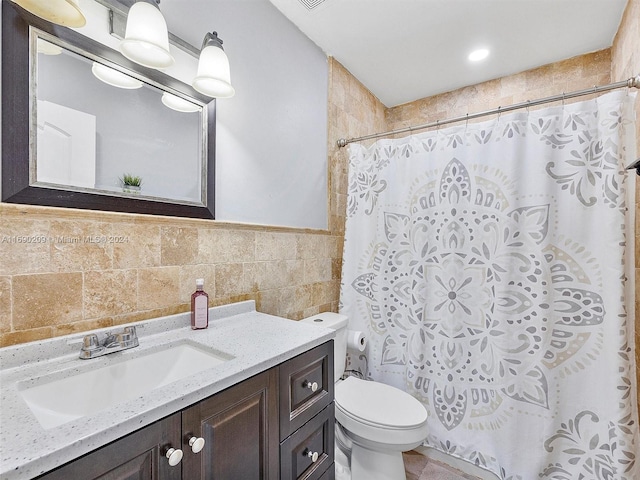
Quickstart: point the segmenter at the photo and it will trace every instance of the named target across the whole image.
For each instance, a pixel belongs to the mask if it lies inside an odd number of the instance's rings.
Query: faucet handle
[[[139,344],[135,326],[131,326],[129,327],[125,327],[121,335],[123,341],[126,345],[133,346],[138,346]]]
[[[136,328],[135,326],[128,326],[130,327],[125,327],[123,333],[131,335],[131,338],[135,338],[137,337]]]
[[[92,358],[97,354],[104,349],[100,344],[98,338],[96,334],[91,334],[83,336],[83,344],[80,351],[79,358],[83,359],[87,359]]]
[[[82,350],[89,351],[94,350],[100,347],[97,335],[95,334],[91,334],[84,336]]]

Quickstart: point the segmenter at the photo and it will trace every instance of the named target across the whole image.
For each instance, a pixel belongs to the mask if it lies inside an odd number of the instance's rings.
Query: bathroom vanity
[[[139,347],[90,360],[80,360],[74,351],[83,335],[68,336],[0,350],[2,391],[0,461],[2,479],[172,479],[333,479],[334,410],[333,399],[333,332],[327,329],[309,326],[256,312],[253,302],[242,303],[210,309],[210,328],[204,331],[192,331],[188,326],[188,313],[136,324],[140,339]],[[128,382],[126,369],[141,359],[151,358],[156,365],[162,362],[167,348],[175,358],[173,369],[179,369],[184,346],[220,357],[220,363],[165,385],[157,386],[140,395],[134,389],[135,398],[118,400],[96,412],[83,414],[80,400],[59,418],[39,417],[38,409],[43,406],[29,403],[25,392],[59,383],[69,391],[75,378],[81,378],[90,391],[101,391],[101,384],[88,384],[94,374],[108,385],[116,371],[122,382]],[[42,402],[50,401],[56,411],[56,390],[51,391]],[[154,377],[155,367],[146,366],[147,376]],[[75,392],[66,391],[71,404]]]

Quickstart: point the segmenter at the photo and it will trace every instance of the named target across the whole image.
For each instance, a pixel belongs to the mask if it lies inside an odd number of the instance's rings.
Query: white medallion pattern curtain
[[[349,329],[362,330],[369,340],[365,353],[349,355],[349,369],[359,370],[366,377],[397,386],[420,399],[429,411],[428,445],[486,468],[504,479],[623,480],[640,479],[639,445],[633,343],[633,189],[635,173],[623,170],[635,157],[634,92],[618,91],[583,102],[507,115],[482,123],[455,126],[395,140],[381,140],[370,147],[350,145],[349,186],[340,311],[350,317]]]

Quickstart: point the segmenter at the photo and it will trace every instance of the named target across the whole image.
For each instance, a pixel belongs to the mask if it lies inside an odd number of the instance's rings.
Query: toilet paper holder
[[[367,340],[363,332],[354,330],[347,330],[347,348],[359,352],[363,352],[366,348],[367,344]]]

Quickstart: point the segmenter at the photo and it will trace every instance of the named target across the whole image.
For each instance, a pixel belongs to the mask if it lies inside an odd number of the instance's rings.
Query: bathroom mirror
[[[182,82],[162,73],[130,62],[119,53],[72,30],[45,22],[9,2],[3,2],[3,70],[2,202],[206,218],[214,218],[214,161],[215,103]]]

